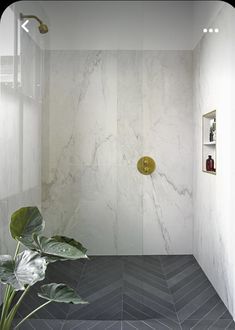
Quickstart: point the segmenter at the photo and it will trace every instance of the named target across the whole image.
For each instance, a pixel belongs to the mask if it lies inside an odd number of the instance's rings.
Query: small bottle
[[[213,160],[211,155],[208,155],[208,159],[206,161],[206,170],[209,171],[215,171],[214,166],[214,160]]]

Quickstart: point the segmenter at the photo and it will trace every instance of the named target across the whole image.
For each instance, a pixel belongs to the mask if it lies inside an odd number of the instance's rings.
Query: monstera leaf
[[[81,297],[71,288],[64,284],[51,283],[46,285],[41,286],[41,292],[38,293],[38,296],[44,299],[51,301],[64,303],[81,304],[87,304],[87,302],[83,301]]]
[[[28,250],[26,250],[17,255],[15,260],[9,255],[0,256],[0,281],[5,284],[9,284],[16,290],[24,290],[26,285],[32,286],[37,282],[42,280],[45,278],[46,264],[45,258],[40,257],[39,253]]]
[[[67,260],[74,260],[82,258],[87,258],[87,255],[85,253],[86,249],[78,242],[67,237],[63,237],[63,239],[59,236],[48,238],[43,236],[39,236],[33,233],[33,241],[31,242],[26,241],[23,239],[20,240],[22,244],[31,249],[36,251],[46,258],[47,262],[52,262],[60,260],[62,261]]]
[[[30,243],[32,240],[32,235],[33,233],[40,234],[43,230],[45,225],[41,214],[37,207],[23,207],[13,213],[11,217],[10,230],[12,237],[15,239],[21,240],[22,239],[26,242]]]
[[[87,250],[81,243],[77,241],[72,238],[71,238],[64,236],[60,236],[59,235],[51,237],[56,240],[58,242],[66,243],[77,248],[79,250],[85,254],[86,254]]]

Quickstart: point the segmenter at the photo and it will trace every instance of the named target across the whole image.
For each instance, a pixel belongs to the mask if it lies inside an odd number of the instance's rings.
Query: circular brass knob
[[[145,175],[149,175],[154,172],[155,168],[156,167],[155,162],[151,157],[145,156],[139,159],[137,164],[137,168],[139,172]]]

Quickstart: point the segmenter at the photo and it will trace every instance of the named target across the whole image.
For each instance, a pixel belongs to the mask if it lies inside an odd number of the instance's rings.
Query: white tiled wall
[[[80,239],[88,248],[89,254],[163,254],[192,253],[192,66],[192,51],[47,51],[46,60],[46,70],[50,78],[46,86],[47,94],[44,105],[43,122],[47,123],[43,129],[43,212],[49,233],[59,232]],[[142,176],[136,169],[137,160],[144,155],[148,155],[156,159],[157,169],[151,176]]]

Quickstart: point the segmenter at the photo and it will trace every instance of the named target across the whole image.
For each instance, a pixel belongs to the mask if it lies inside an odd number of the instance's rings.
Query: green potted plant
[[[0,330],[10,330],[17,311],[26,294],[35,283],[44,279],[47,265],[52,262],[70,260],[76,260],[82,258],[87,258],[86,251],[82,244],[70,238],[62,236],[55,236],[48,238],[42,235],[45,223],[37,207],[24,207],[11,214],[10,231],[11,235],[17,242],[16,250],[14,257],[7,255],[0,255],[0,281],[6,286],[1,311]],[[38,296],[45,299],[45,303],[39,306],[17,324],[14,329],[17,329],[25,320],[33,315],[37,311],[51,302],[57,302],[77,304],[87,304],[73,289],[62,283],[52,283],[41,286]],[[21,295],[16,300],[16,292],[22,291]],[[23,251],[20,250],[23,246]]]

